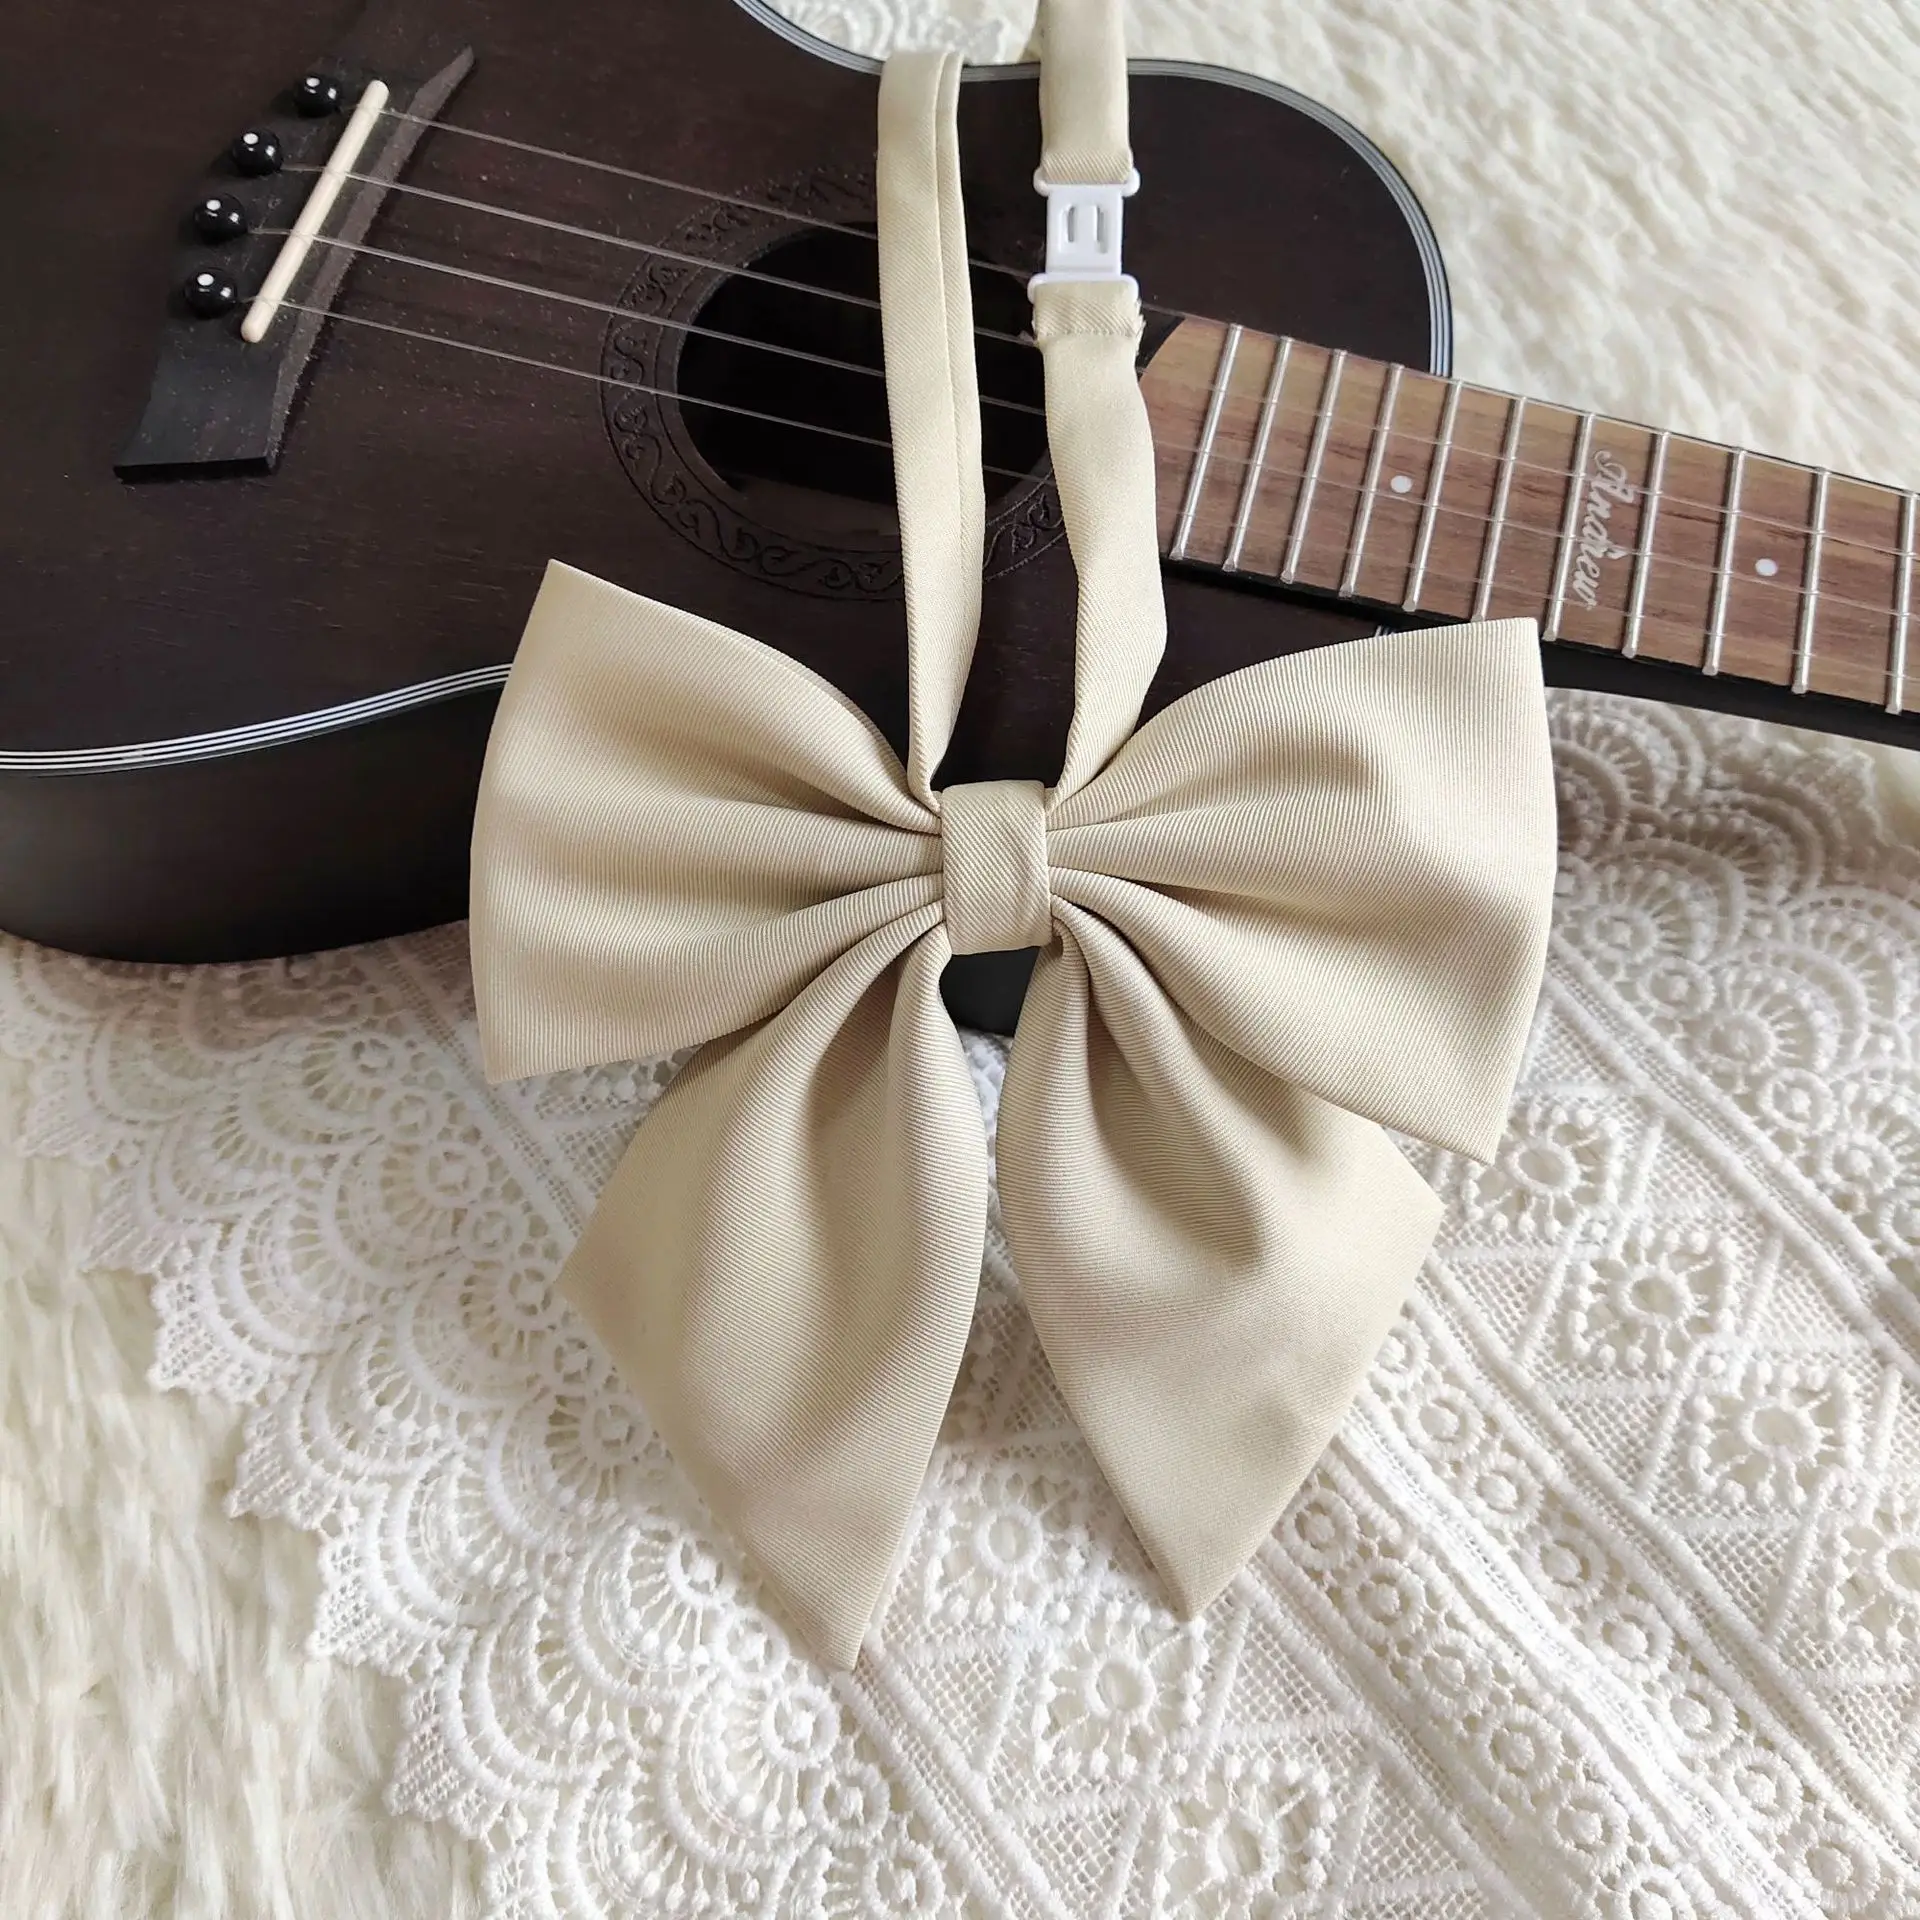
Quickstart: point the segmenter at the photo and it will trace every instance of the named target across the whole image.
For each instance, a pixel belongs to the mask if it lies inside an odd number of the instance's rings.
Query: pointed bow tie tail
[[[850,1667],[885,1586],[954,1385],[974,1310],[986,1221],[989,1162],[980,1107],[957,1035],[938,998],[938,976],[951,955],[935,906],[900,921],[838,959],[770,1023],[704,1047],[641,1126],[564,1271],[561,1286],[620,1364],[681,1469],[766,1578],[809,1645],[828,1663]]]
[[[1266,1535],[1326,1444],[1412,1285],[1439,1219],[1439,1203],[1378,1122],[1478,1155],[1497,1142],[1539,991],[1553,875],[1553,800],[1535,636],[1530,622],[1379,636],[1258,666],[1188,696],[1135,733],[1096,781],[1055,804],[1048,833],[1057,944],[1038,964],[1008,1062],[997,1135],[1004,1229],[1030,1314],[1064,1397],[1177,1603],[1189,1614],[1208,1604]]]
[[[1377,1126],[1266,1073],[1206,1034],[1168,999],[1127,944],[1095,918],[1065,907],[1063,945],[1031,985],[1003,1092],[997,1140],[1004,1228],[1029,1314],[1067,1404],[1182,1614],[1193,1616],[1217,1596],[1265,1536],[1323,1449],[1400,1307],[1432,1240],[1440,1203]]]

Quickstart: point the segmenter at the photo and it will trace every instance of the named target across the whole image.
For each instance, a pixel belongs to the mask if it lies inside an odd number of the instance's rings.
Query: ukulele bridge
[[[253,345],[262,342],[312,249],[314,238],[324,224],[391,98],[390,89],[383,80],[369,80],[351,117],[321,171],[295,225],[285,239],[262,286],[250,304],[240,329],[242,340]]]
[[[190,470],[270,471],[277,462],[299,385],[354,256],[393,183],[474,62],[472,50],[444,36],[423,36],[401,0],[375,0],[339,45],[242,134],[207,176],[182,225],[156,365],[141,418],[114,466],[123,479]]]

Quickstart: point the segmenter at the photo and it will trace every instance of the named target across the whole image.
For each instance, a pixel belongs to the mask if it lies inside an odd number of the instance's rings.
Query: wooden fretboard
[[[1371,608],[1459,619],[1534,616],[1548,641],[1691,672],[1780,688],[1777,717],[1794,718],[1788,695],[1820,708],[1840,700],[1875,722],[1850,729],[1896,736],[1920,698],[1920,647],[1908,652],[1915,583],[1916,495],[1717,445],[1212,322],[1185,321],[1142,375],[1157,447],[1161,546],[1170,559],[1334,594]]]

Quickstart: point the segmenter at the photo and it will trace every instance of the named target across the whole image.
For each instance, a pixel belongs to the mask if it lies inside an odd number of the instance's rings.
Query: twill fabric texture
[[[1080,590],[1075,714],[1059,779],[935,788],[978,628],[984,507],[951,56],[902,54],[882,74],[878,193],[884,341],[906,576],[910,746],[904,765],[869,719],[831,685],[754,639],[555,564],[540,591],[491,739],[474,834],[473,964],[487,1070],[501,1080],[700,1048],[626,1150],[561,1278],[713,1513],[739,1537],[820,1659],[851,1665],[896,1565],[968,1337],[986,1227],[990,1148],[939,977],[955,952],[1041,948],[1009,1060],[995,1144],[1005,1232],[1028,1311],[1064,1398],[1179,1608],[1203,1609],[1270,1529],[1350,1401],[1428,1250],[1439,1207],[1382,1127],[1485,1158],[1498,1140],[1540,982],[1554,869],[1553,809],[1536,639],[1531,621],[1388,635],[1246,668],[1138,721],[1164,641],[1150,428],[1136,380],[1139,301],[1124,282],[1037,288],[1051,449]]]

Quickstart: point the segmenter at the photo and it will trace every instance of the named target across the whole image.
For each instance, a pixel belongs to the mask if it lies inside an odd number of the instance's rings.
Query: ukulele
[[[382,0],[358,13],[317,0],[240,13],[204,0],[12,0],[0,29],[0,195],[14,268],[0,323],[0,928],[85,954],[210,962],[340,945],[461,916],[472,804],[496,694],[549,557],[755,635],[835,682],[903,750],[906,652],[872,238],[876,65],[810,38],[754,0]],[[1135,62],[1131,128],[1144,188],[1126,207],[1125,256],[1149,309],[1142,375],[1156,447],[1170,642],[1148,709],[1254,661],[1403,624],[1536,616],[1548,679],[1920,744],[1920,646],[1911,651],[1916,495],[1451,380],[1448,295],[1437,240],[1403,179],[1355,128],[1285,88],[1214,68]],[[1049,474],[1025,279],[1042,264],[1034,70],[973,71],[960,101],[990,509],[982,638],[942,781],[1051,777],[1070,716],[1074,579]]]

